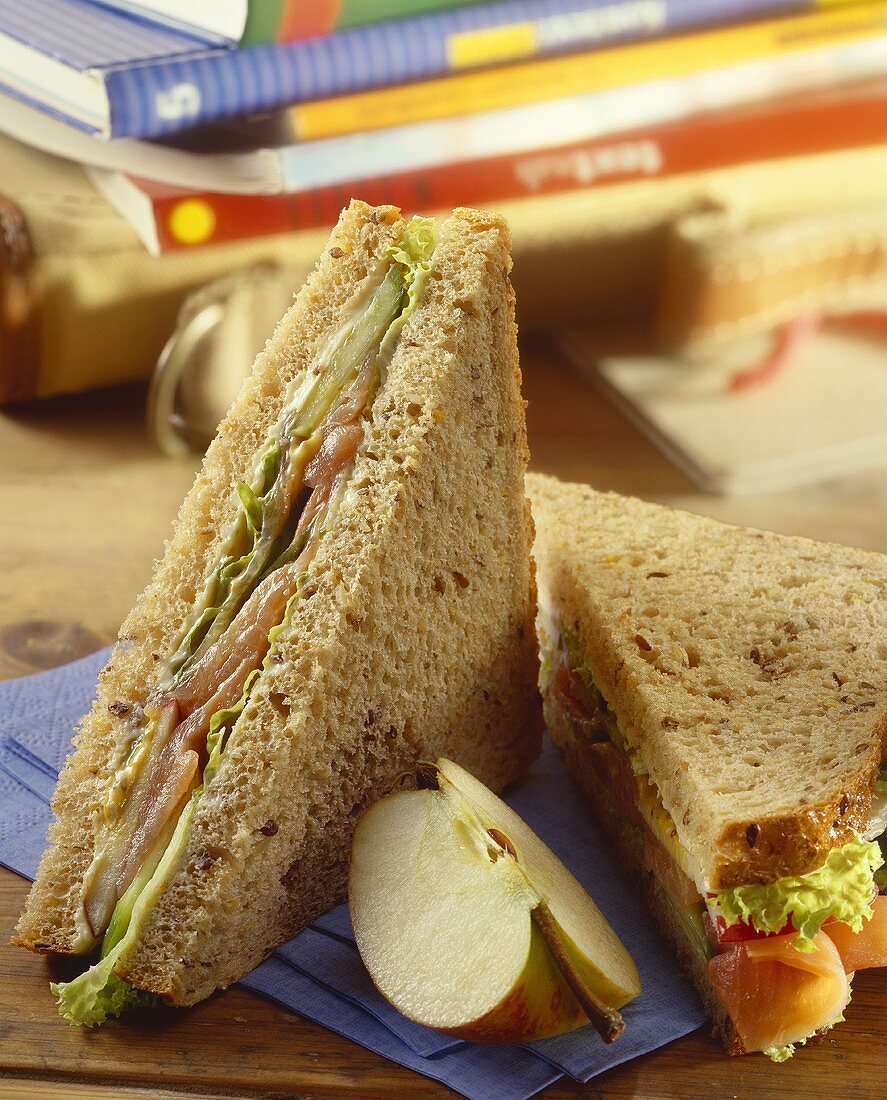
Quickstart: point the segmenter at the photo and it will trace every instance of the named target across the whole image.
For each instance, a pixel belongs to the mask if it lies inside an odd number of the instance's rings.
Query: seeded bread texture
[[[280,412],[286,383],[308,367],[313,353],[339,321],[337,315],[386,246],[398,239],[404,224],[396,208],[373,210],[355,203],[342,216],[319,263],[269,341],[209,449],[192,488],[183,503],[162,558],[156,563],[152,580],[121,627],[117,646],[100,676],[96,704],[79,725],[75,752],[68,760],[53,797],[54,822],[49,832],[49,842],[13,941],[34,949],[63,953],[72,951],[75,939],[74,920],[82,878],[92,859],[102,791],[113,772],[116,749],[129,735],[128,723],[153,682],[157,662],[171,649],[237,510],[231,483],[249,476],[255,453]]]
[[[721,1039],[731,1056],[745,1053],[743,1045],[725,1009],[708,979],[707,962],[692,942],[684,924],[678,916],[661,881],[645,864],[643,836],[639,828],[627,821],[602,785],[600,777],[593,766],[584,736],[578,731],[567,713],[554,696],[546,694],[544,704],[546,725],[556,743],[562,747],[570,771],[590,803],[595,807],[596,815],[612,841],[622,865],[631,882],[641,893],[648,909],[653,915],[664,937],[676,953],[682,973],[696,986],[712,1024],[712,1033]]]
[[[386,380],[377,395],[348,493],[309,573],[307,592],[275,646],[275,663],[260,680],[231,736],[219,773],[199,803],[187,845],[135,949],[120,965],[122,976],[177,1003],[191,1003],[240,977],[277,945],[343,897],[350,836],[361,808],[389,787],[397,773],[422,756],[450,755],[499,789],[517,776],[538,751],[540,717],[535,687],[534,580],[528,552],[532,526],[522,487],[527,454],[515,336],[507,227],[498,218],[458,210],[444,225],[423,302],[403,331]],[[338,322],[341,307],[403,225],[398,210],[353,203],[341,219],[319,266],[281,323],[218,433],[152,582],[121,629],[127,643],[116,649],[72,764],[60,782],[59,823],[18,930],[19,941],[38,949],[69,950],[80,879],[92,856],[94,819],[80,807],[97,808],[116,738],[109,705],[141,702],[152,677],[153,653],[165,654],[185,617],[234,511],[230,482],[243,477],[279,413],[282,391]]]
[[[674,822],[679,841],[695,856],[713,889],[807,873],[822,864],[831,849],[848,841],[868,824],[874,783],[887,739],[887,556],[732,526],[706,518],[532,474],[527,481],[537,527],[536,554],[541,595],[551,603],[563,625],[574,631],[601,693],[617,716],[634,756],[647,770]]]

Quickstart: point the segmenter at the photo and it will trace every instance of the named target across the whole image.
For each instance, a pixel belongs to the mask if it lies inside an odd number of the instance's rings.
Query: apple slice
[[[449,760],[421,766],[416,777],[423,789],[398,791],[377,802],[362,817],[355,832],[349,877],[351,916],[359,951],[379,991],[408,1018],[467,1040],[500,1043],[526,1042],[567,1031],[591,1021],[608,1043],[619,1035],[624,1025],[618,1009],[640,993],[640,980],[632,959],[589,895],[522,819],[475,778]]]

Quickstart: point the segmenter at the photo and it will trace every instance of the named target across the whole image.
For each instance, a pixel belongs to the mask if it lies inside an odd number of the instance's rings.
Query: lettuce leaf
[[[212,602],[199,613],[168,662],[172,677],[180,677],[198,654],[221,634],[247,594],[246,589],[270,564],[266,560],[273,549],[276,532],[264,533],[265,513],[282,468],[282,448],[279,433],[285,430],[295,443],[308,438],[323,420],[340,392],[357,373],[372,347],[378,347],[382,368],[387,363],[404,324],[417,305],[430,269],[430,260],[437,238],[436,224],[433,219],[414,217],[408,224],[398,244],[387,249],[388,271],[362,313],[341,331],[341,338],[330,354],[327,369],[320,374],[294,418],[290,409],[283,410],[275,434],[268,440],[259,459],[259,469],[255,486],[241,482],[234,484],[239,509],[229,542],[230,551],[219,564],[205,589],[205,599]]]
[[[716,896],[720,911],[728,927],[742,920],[761,932],[780,933],[790,917],[797,934],[791,945],[802,951],[815,951],[813,940],[825,920],[832,917],[847,924],[856,932],[861,931],[863,919],[872,919],[871,902],[875,893],[874,874],[884,863],[878,843],[858,839],[832,850],[823,866],[807,875],[786,877],[770,884],[741,886],[717,892]]]
[[[113,960],[106,958],[73,981],[66,983],[51,983],[51,991],[57,996],[60,1014],[72,1024],[89,1027],[99,1026],[109,1018],[120,1016],[123,1012],[140,1008],[147,1008],[159,1002],[157,998],[136,988],[116,975],[112,970]]]
[[[390,266],[364,311],[343,329],[337,346],[331,351],[327,369],[320,374],[294,419],[290,410],[283,410],[277,432],[284,426],[295,443],[309,437],[322,422],[337,397],[357,373],[373,346],[379,348],[380,370],[388,363],[402,328],[417,305],[430,269],[430,260],[437,238],[435,219],[416,217],[409,222],[398,244],[387,249],[386,260]],[[247,594],[246,587],[263,573],[274,545],[274,533],[264,534],[265,512],[281,469],[281,439],[271,436],[260,458],[257,486],[235,483],[239,511],[229,544],[233,549],[220,563],[204,591],[213,604],[204,608],[189,628],[169,662],[170,673],[176,678],[222,633]],[[286,554],[273,563],[278,566],[286,560]]]
[[[780,1063],[790,1059],[793,1055],[797,1044],[789,1044],[785,1046],[765,1048],[763,1052],[773,1063]]]
[[[204,608],[187,631],[168,663],[171,674],[175,677],[180,676],[192,661],[197,652],[213,639],[213,628],[223,609],[236,600],[235,582],[246,574],[255,556],[263,523],[266,501],[273,489],[279,475],[281,466],[281,443],[273,437],[265,446],[259,461],[259,472],[256,489],[243,483],[235,483],[239,509],[229,540],[230,552],[222,559],[206,587],[204,598],[212,601],[211,605]]]
[[[141,932],[142,919],[165,885],[170,869],[187,842],[188,828],[201,796],[218,771],[228,734],[244,708],[257,679],[268,663],[267,655],[261,669],[257,669],[247,678],[240,700],[231,707],[216,712],[211,719],[207,740],[208,760],[204,769],[201,786],[194,791],[160,860],[147,865],[117,903],[104,939],[101,960],[69,983],[51,983],[51,990],[58,1000],[60,1014],[72,1024],[94,1027],[126,1011],[159,1003],[159,998],[137,989],[113,972],[121,957],[136,941]],[[270,631],[275,638],[283,623]]]
[[[100,961],[73,980],[65,983],[51,983],[51,990],[57,998],[60,1014],[72,1024],[93,1027],[131,1008],[157,1003],[157,998],[136,989],[113,972],[115,967],[136,942],[146,915],[164,889],[186,840],[189,827],[204,786],[195,790],[179,818],[169,843],[147,883],[141,883],[141,875],[118,903],[118,908],[132,906],[129,918],[116,910],[112,920],[118,938],[115,943],[107,935]],[[138,883],[142,887],[136,898],[130,897]]]
[[[379,361],[383,375],[393,355],[397,341],[404,326],[416,308],[420,300],[431,269],[431,259],[438,237],[436,221],[432,218],[414,217],[408,224],[399,242],[387,250],[387,254],[401,270],[405,295],[401,311],[389,326],[380,344]]]

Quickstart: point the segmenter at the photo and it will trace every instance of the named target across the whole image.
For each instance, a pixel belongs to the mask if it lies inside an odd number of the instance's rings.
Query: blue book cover
[[[511,60],[647,37],[766,14],[779,14],[813,7],[815,0],[505,0],[344,30],[309,40],[240,49],[212,45],[182,31],[84,0],[0,0],[0,86],[11,94],[78,127],[105,137],[158,137],[218,119],[259,112],[335,95],[443,75],[463,65],[453,48],[454,37],[487,30],[520,29],[515,41],[532,41],[532,50],[517,46],[510,54],[501,35],[490,60]]]

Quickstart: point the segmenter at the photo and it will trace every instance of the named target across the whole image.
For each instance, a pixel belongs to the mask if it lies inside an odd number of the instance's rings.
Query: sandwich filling
[[[414,218],[348,303],[342,323],[314,356],[311,366],[285,396],[280,416],[253,464],[249,480],[235,485],[236,515],[180,633],[161,661],[155,685],[138,705],[125,705],[128,735],[121,743],[101,808],[94,857],[81,885],[77,949],[84,954],[100,948],[100,960],[74,981],[52,986],[64,1017],[89,1027],[142,1002],[146,996],[116,975],[115,968],[123,962],[182,854],[197,804],[218,771],[236,722],[272,659],[275,642],[305,590],[308,571],[348,489],[370,408],[384,378],[403,326],[421,299],[436,241],[436,227],[431,219]]]
[[[730,1018],[747,1052],[764,1051],[777,1062],[791,1056],[795,1045],[840,1021],[851,994],[850,983],[854,970],[887,965],[887,770],[882,770],[875,787],[870,824],[864,834],[830,852],[823,866],[808,874],[720,890],[711,890],[690,851],[680,842],[679,831],[619,721],[596,684],[577,637],[550,618],[540,624],[544,651],[542,685],[571,725],[582,762],[591,769],[602,816],[640,854],[644,868],[657,880],[657,893],[672,914]]]

